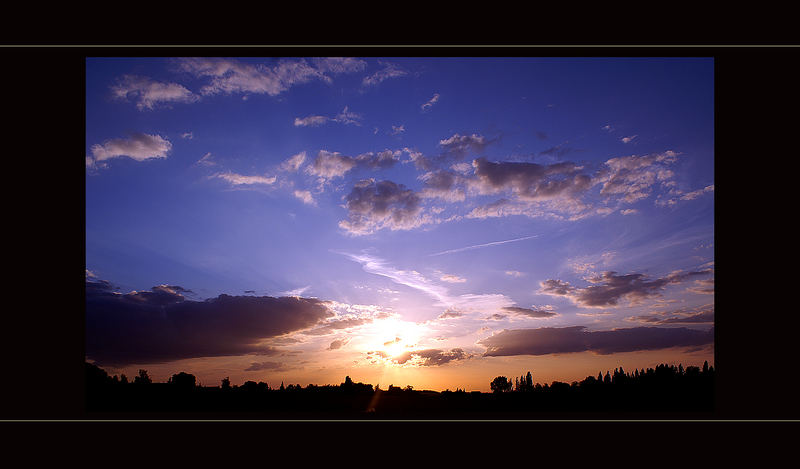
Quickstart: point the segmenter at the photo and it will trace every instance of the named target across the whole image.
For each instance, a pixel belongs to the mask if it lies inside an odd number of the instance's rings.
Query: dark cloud
[[[262,340],[311,327],[332,314],[321,300],[292,297],[265,297],[223,295],[203,301],[186,300],[180,293],[188,290],[173,286],[159,286],[145,292],[132,292],[124,295],[111,291],[107,283],[86,281],[86,356],[102,365],[121,366],[131,364],[158,363],[187,358],[255,354],[273,354],[274,348],[258,345]]]
[[[419,366],[439,366],[455,360],[471,359],[472,355],[465,353],[461,348],[454,348],[448,352],[438,349],[430,349],[409,351],[393,358],[396,363],[403,364],[415,357],[420,359]]]
[[[456,318],[464,316],[464,314],[458,311],[454,310],[447,310],[439,316],[438,315],[438,319],[441,319]]]
[[[309,335],[325,335],[334,333],[341,330],[366,324],[373,322],[373,318],[347,318],[343,319],[339,319],[326,322],[319,327],[310,330],[304,331],[304,334]]]
[[[642,327],[589,332],[584,326],[570,326],[572,327],[506,330],[477,342],[488,348],[483,356],[538,355],[572,353],[589,351],[603,355],[615,353],[645,350],[655,350],[674,347],[694,347],[712,343],[714,339],[713,327],[709,332],[685,328]]]
[[[247,368],[243,371],[285,371],[291,368],[283,363],[279,362],[254,362]]]
[[[348,343],[349,343],[350,339],[339,339],[332,341],[327,350],[334,350],[339,349]]]
[[[691,310],[684,309],[668,312],[662,312],[631,317],[626,319],[633,321],[660,325],[679,324],[699,324],[714,323],[714,305],[710,305],[699,309]]]
[[[513,306],[510,306],[501,308],[505,311],[512,314],[526,316],[534,318],[542,318],[555,316],[558,314],[554,312],[541,309],[532,309]]]
[[[548,165],[541,165],[533,163],[515,162],[491,162],[484,158],[478,158],[473,161],[476,179],[472,183],[481,193],[494,193],[509,190],[518,198],[529,201],[547,200],[559,197],[574,198],[588,189],[592,184],[592,179],[584,174],[578,174],[582,167],[570,162],[565,162]]]
[[[424,185],[419,194],[422,197],[436,197],[451,201],[463,201],[466,196],[464,190],[456,187],[456,184],[462,182],[463,178],[451,172],[444,170],[437,170],[426,173],[419,178],[424,181]]]
[[[393,230],[414,228],[422,222],[418,216],[421,210],[420,197],[413,191],[400,184],[386,180],[377,182],[370,179],[359,181],[345,199],[349,218],[340,222],[339,226],[354,234],[367,234],[379,229],[386,228]]]
[[[556,157],[560,158],[576,150],[570,147],[566,147],[563,145],[556,145],[545,150],[539,153],[540,156],[545,156]]]
[[[579,306],[588,307],[604,307],[617,305],[619,300],[624,298],[635,304],[649,297],[660,296],[663,289],[668,285],[679,283],[691,277],[706,275],[713,272],[710,270],[682,273],[674,273],[661,278],[650,280],[643,274],[618,275],[613,271],[608,271],[587,280],[594,284],[584,288],[575,287],[566,282],[550,279],[540,283],[541,293],[558,296],[566,296]]]

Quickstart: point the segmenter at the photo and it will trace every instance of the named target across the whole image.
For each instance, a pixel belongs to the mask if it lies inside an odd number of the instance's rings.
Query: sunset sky
[[[494,376],[517,377],[531,371],[535,382],[574,381],[622,366],[627,370],[665,363],[699,365],[714,358],[714,66],[712,58],[222,58],[90,58],[86,59],[86,355],[109,372],[134,377],[142,367],[158,382],[182,370],[194,374],[203,385],[218,385],[225,376],[235,385],[250,379],[270,384],[339,384],[347,377],[382,387],[412,385],[415,389],[487,391]]]

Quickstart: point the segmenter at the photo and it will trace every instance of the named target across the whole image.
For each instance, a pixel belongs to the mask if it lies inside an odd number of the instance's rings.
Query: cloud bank
[[[589,351],[602,355],[616,353],[649,350],[656,350],[674,347],[695,347],[714,343],[714,329],[707,331],[679,328],[641,327],[603,331],[587,331],[585,326],[570,326],[572,327],[505,330],[477,342],[487,348],[484,356],[540,355],[574,353]]]
[[[188,301],[183,294],[189,292],[181,287],[163,285],[145,291],[122,294],[114,292],[110,283],[87,278],[86,285],[86,355],[100,364],[114,366],[134,364],[157,363],[189,358],[255,354],[272,354],[274,349],[260,345],[263,340],[312,327],[332,315],[322,300],[292,297],[221,296],[203,301]]]

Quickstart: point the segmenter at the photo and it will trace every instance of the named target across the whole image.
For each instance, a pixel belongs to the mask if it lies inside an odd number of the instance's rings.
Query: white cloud
[[[402,125],[396,126],[392,125],[392,135],[397,135],[401,133],[405,132],[405,130],[404,125]]]
[[[108,141],[101,145],[96,144],[91,147],[91,158],[87,157],[87,162],[91,162],[92,165],[107,160],[118,157],[128,157],[137,161],[143,161],[148,159],[161,158],[166,158],[168,153],[172,149],[172,144],[166,139],[158,135],[152,135],[141,133],[137,133],[128,138],[113,139]]]
[[[629,143],[634,140],[637,136],[638,135],[632,135],[634,136],[625,137],[621,138],[621,141],[626,144]]]
[[[197,165],[204,166],[214,166],[217,164],[216,163],[213,159],[212,154],[208,151],[201,159],[196,162]]]
[[[421,105],[421,109],[423,112],[429,109],[437,102],[438,102],[440,95],[436,92],[431,99],[427,102]]]
[[[331,81],[321,70],[308,64],[305,59],[295,60],[282,59],[274,66],[246,63],[235,59],[194,57],[180,59],[178,63],[181,70],[192,74],[198,77],[209,77],[211,82],[202,88],[201,93],[205,95],[241,93],[266,94],[274,96],[284,92],[294,85],[308,82],[314,80]]]
[[[388,79],[407,75],[409,73],[396,65],[389,63],[382,63],[384,68],[367,77],[365,77],[362,83],[366,86],[375,86]]]
[[[310,191],[306,190],[295,190],[293,195],[304,203],[310,205],[316,205],[316,202],[313,197]]]
[[[139,110],[152,110],[159,104],[164,103],[181,102],[188,103],[197,101],[200,98],[194,94],[182,85],[175,83],[164,83],[156,81],[146,77],[131,75],[125,75],[119,79],[117,84],[111,87],[112,95],[119,99],[126,99],[131,98],[137,101],[136,105]]]
[[[274,176],[270,177],[264,176],[250,176],[234,173],[229,171],[224,173],[215,173],[212,177],[223,179],[234,185],[247,185],[262,184],[269,185],[274,184],[277,178]]]
[[[286,160],[280,165],[280,169],[284,171],[294,172],[298,171],[300,167],[304,162],[306,158],[306,153],[304,151],[299,153],[292,156]]]
[[[440,278],[440,280],[450,283],[465,283],[467,280],[456,275],[448,274],[443,274]]]
[[[330,118],[323,116],[315,115],[313,116],[308,116],[304,118],[295,118],[294,122],[294,126],[300,126],[304,127],[309,126],[319,126],[325,124]]]

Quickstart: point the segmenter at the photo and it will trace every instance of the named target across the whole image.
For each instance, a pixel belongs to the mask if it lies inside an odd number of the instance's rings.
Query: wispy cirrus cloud
[[[350,111],[346,105],[345,108],[339,113],[333,117],[318,115],[314,115],[301,118],[297,117],[294,121],[294,126],[299,127],[316,127],[327,124],[329,122],[339,123],[347,125],[352,125],[361,126],[362,118],[360,114]]]
[[[424,112],[430,109],[433,105],[439,101],[440,95],[437,93],[435,93],[430,100],[429,100],[425,103],[421,105],[421,111]]]
[[[306,152],[303,151],[292,156],[285,160],[278,168],[282,171],[293,172],[297,172],[302,165],[306,159]]]
[[[365,86],[375,86],[390,78],[402,77],[403,76],[408,75],[408,72],[400,67],[398,65],[386,62],[380,62],[383,68],[368,76],[363,79],[362,84]]]

